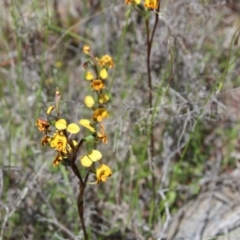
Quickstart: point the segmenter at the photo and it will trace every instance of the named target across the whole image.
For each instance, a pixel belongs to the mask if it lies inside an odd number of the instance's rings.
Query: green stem
[[[149,101],[150,115],[151,117],[152,113],[152,83],[151,72],[150,61],[151,55],[152,37],[150,40],[149,23],[148,18],[146,18],[146,23],[145,21],[146,26],[147,42],[147,68],[148,80],[149,98],[148,103]],[[153,124],[151,124],[150,127],[150,159],[153,160],[154,154],[154,141],[153,128]]]
[[[150,159],[152,162],[155,154],[154,147],[154,128],[153,109],[152,110],[153,102],[153,95],[151,71],[151,65],[150,67],[151,57],[151,53],[154,35],[155,35],[156,29],[158,22],[159,17],[158,14],[160,7],[160,0],[159,1],[158,8],[156,13],[155,14],[155,22],[152,31],[151,35],[150,36],[149,23],[148,16],[147,14],[145,24],[146,24],[147,44],[147,69],[148,79],[149,99],[149,104],[151,120],[150,125],[149,131],[150,143]],[[156,196],[155,188],[156,182],[156,180],[153,173],[152,175],[152,180],[153,198],[152,198],[154,203],[155,202]],[[155,211],[155,205],[151,210],[153,214]],[[153,215],[151,215],[151,219],[149,220],[153,220]]]

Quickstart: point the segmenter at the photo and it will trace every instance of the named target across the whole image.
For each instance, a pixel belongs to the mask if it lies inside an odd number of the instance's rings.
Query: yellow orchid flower
[[[99,184],[101,182],[106,182],[107,178],[111,176],[112,174],[112,172],[109,166],[105,165],[106,164],[101,164],[99,168],[96,169],[96,179],[97,179],[96,183]]]

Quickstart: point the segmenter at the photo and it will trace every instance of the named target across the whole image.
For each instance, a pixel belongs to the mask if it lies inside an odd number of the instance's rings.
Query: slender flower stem
[[[150,160],[152,161],[155,155],[154,146],[154,137],[153,114],[153,108],[152,110],[153,104],[152,84],[151,69],[150,63],[151,61],[151,52],[152,48],[153,40],[156,30],[159,19],[160,1],[160,0],[159,1],[158,8],[155,14],[155,22],[150,36],[149,22],[148,17],[147,15],[145,19],[146,28],[147,42],[147,69],[148,79],[149,97],[149,101],[150,115],[152,120],[151,123],[149,131],[150,130],[149,134],[150,138]],[[156,194],[154,190],[155,189],[156,181],[156,180],[153,174],[152,176],[152,180],[153,196],[153,200],[154,202],[156,198]]]
[[[92,51],[90,49],[90,51],[89,55],[92,61],[94,70],[96,75],[97,80],[99,78],[98,73],[97,63],[94,55]]]
[[[151,55],[152,37],[150,41],[149,21],[147,17],[146,19],[146,23],[147,41],[147,67],[148,79],[149,97],[149,101],[150,115],[152,115],[152,83],[151,72],[150,61]],[[154,155],[154,139],[153,128],[153,124],[151,124],[150,129],[150,156],[151,160],[153,159]]]
[[[84,235],[84,240],[88,240],[88,237],[85,225],[84,216],[84,209],[83,200],[84,192],[86,185],[84,182],[82,184],[80,180],[79,185],[79,193],[77,203],[78,207],[78,211],[80,220],[82,227]]]
[[[159,19],[160,1],[160,0],[159,1],[158,8],[155,14],[155,21],[151,35],[150,37],[149,23],[148,16],[146,16],[146,24],[147,42],[147,65],[148,79],[149,97],[149,101],[150,115],[152,115],[153,98],[152,91],[152,86],[151,69],[150,64],[151,56],[151,52],[152,48],[153,40],[156,30]],[[150,155],[151,160],[152,160],[155,154],[154,149],[154,138],[153,127],[153,123],[151,123],[150,130]]]
[[[80,148],[84,142],[85,141],[84,138],[82,138],[75,149],[75,157],[72,162],[72,166],[71,166],[74,173],[78,178],[79,180],[79,193],[77,201],[78,211],[79,216],[80,220],[84,235],[84,240],[88,240],[88,237],[85,224],[84,217],[84,209],[83,202],[84,192],[86,185],[87,180],[89,175],[89,171],[86,175],[84,179],[84,181],[75,162],[77,154]]]

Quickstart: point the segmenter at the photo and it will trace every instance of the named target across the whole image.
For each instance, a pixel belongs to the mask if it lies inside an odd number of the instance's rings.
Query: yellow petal
[[[89,129],[91,132],[95,132],[94,126],[93,128],[90,121],[91,120],[85,119],[81,119],[79,122],[80,125],[84,126],[84,127]]]
[[[99,99],[99,103],[102,104],[107,103],[109,100],[109,96],[106,94],[100,94]]]
[[[131,4],[135,3],[136,4],[140,4],[141,2],[141,0],[125,0],[126,5],[127,4]]]
[[[85,167],[89,167],[93,164],[92,163],[91,159],[87,156],[84,156],[80,158],[81,164]]]
[[[83,51],[85,54],[89,54],[90,48],[90,46],[86,45],[84,45],[83,50]]]
[[[100,109],[96,109],[93,114],[93,120],[99,122],[103,121],[104,119],[108,117],[108,113],[106,109],[104,108],[98,108]]]
[[[83,125],[81,126],[90,125],[90,120],[86,119],[81,119],[79,122],[79,124]]]
[[[112,171],[111,171],[110,167],[104,164],[103,164],[98,168],[96,170],[96,174],[97,184],[101,182],[106,182],[107,178],[111,176],[112,175]]]
[[[94,104],[94,100],[92,96],[86,96],[84,100],[86,106],[90,108],[92,108]]]
[[[67,125],[66,120],[64,119],[59,119],[55,124],[56,129],[61,130],[62,130],[66,129]]]
[[[92,88],[97,91],[99,91],[105,88],[105,86],[102,80],[96,79],[98,80],[93,80],[91,85],[91,89]]]
[[[76,146],[78,145],[78,142],[75,140],[71,140],[73,141],[73,145]]]
[[[59,152],[64,152],[65,154],[66,150],[67,144],[67,139],[62,132],[56,132],[51,138],[50,143],[50,147],[53,148]]]
[[[79,132],[80,131],[80,127],[76,124],[74,123],[72,123],[67,126],[67,131],[73,134],[75,134]]]
[[[53,106],[49,106],[46,112],[47,116],[48,115],[53,111],[55,107]]]
[[[103,157],[102,156],[101,152],[97,150],[94,150],[88,155],[90,159],[94,162],[99,160]]]
[[[94,79],[94,75],[89,71],[87,71],[85,76],[86,80],[90,81]]]
[[[100,72],[100,76],[102,79],[106,79],[108,77],[108,73],[106,69],[104,67]]]
[[[158,0],[145,0],[144,5],[145,8],[152,9],[157,9],[158,7]]]

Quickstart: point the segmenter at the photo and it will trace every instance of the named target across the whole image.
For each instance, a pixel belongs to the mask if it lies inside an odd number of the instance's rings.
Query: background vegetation
[[[56,1],[20,0],[15,1],[1,0],[0,5],[0,184],[0,239],[82,239],[82,234],[77,213],[76,200],[77,179],[64,166],[53,167],[54,152],[40,147],[40,135],[34,123],[39,116],[44,116],[44,109],[53,101],[56,87],[61,91],[64,104],[63,109],[69,119],[78,120],[85,114],[86,110],[83,106],[84,97],[89,90],[88,84],[84,79],[83,65],[85,57],[82,51],[83,44],[89,44],[96,55],[110,54],[115,59],[116,67],[110,71],[112,88],[110,117],[104,125],[110,141],[102,150],[108,164],[113,169],[114,175],[104,184],[88,186],[85,197],[85,219],[90,239],[160,239],[166,234],[170,219],[189,199],[194,199],[204,188],[204,183],[214,176],[230,175],[236,170],[239,157],[239,128],[240,68],[239,56],[240,52],[236,31],[240,26],[239,5],[236,1],[198,0],[194,1],[182,0],[177,1],[167,0],[162,1],[160,19],[154,39],[151,59],[154,105],[154,144],[155,154],[153,162],[149,157],[149,138],[147,130],[152,122],[148,105],[148,93],[146,59],[146,33],[144,20],[135,10],[128,14],[129,8],[122,0],[89,1],[63,0]],[[223,83],[223,92],[216,95],[218,85]],[[153,26],[154,18],[150,18],[150,26]]]

